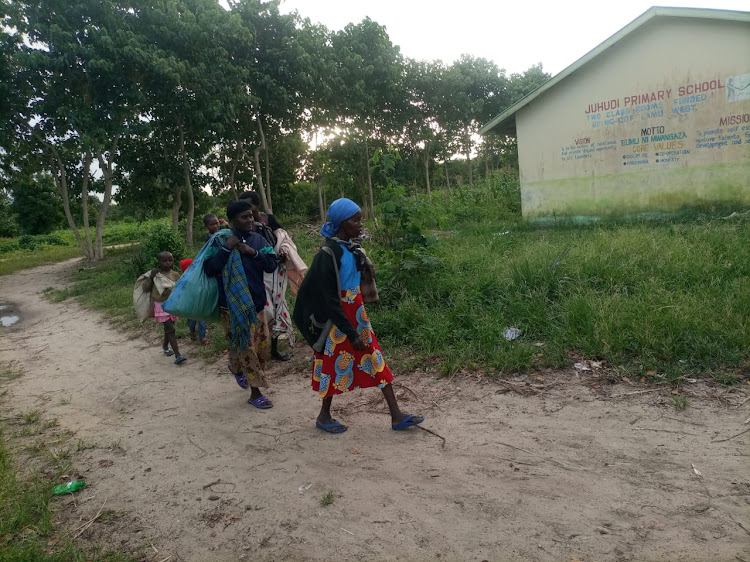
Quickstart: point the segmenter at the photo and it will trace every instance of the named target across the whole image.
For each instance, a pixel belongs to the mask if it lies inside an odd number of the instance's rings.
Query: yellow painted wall
[[[750,204],[750,23],[690,18],[666,18],[649,21],[516,113],[523,214],[530,217],[628,214],[655,211],[670,212],[698,204],[713,203]]]

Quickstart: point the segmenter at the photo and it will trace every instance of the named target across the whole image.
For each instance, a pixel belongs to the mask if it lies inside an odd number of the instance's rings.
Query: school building
[[[750,12],[698,9],[653,7],[593,50],[481,128],[480,133],[515,136],[518,142],[523,215],[531,220],[558,217],[594,217],[669,212],[707,204],[750,205]]]

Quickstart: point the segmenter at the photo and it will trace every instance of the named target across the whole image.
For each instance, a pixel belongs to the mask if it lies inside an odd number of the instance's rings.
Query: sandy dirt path
[[[75,469],[89,484],[77,501],[62,500],[57,516],[63,526],[76,526],[94,516],[104,501],[115,516],[92,525],[82,538],[145,553],[151,559],[197,561],[330,559],[346,560],[750,560],[750,432],[721,442],[745,429],[750,407],[740,390],[733,401],[693,398],[685,412],[676,411],[667,390],[622,396],[635,390],[626,384],[606,388],[605,396],[572,371],[545,376],[544,391],[531,397],[508,391],[508,384],[457,377],[451,381],[422,374],[397,375],[403,409],[427,414],[425,426],[444,437],[446,442],[424,431],[393,432],[375,389],[353,393],[335,401],[336,415],[351,427],[340,436],[323,434],[312,425],[320,403],[309,387],[308,352],[299,346],[291,364],[274,363],[271,371],[273,410],[259,411],[246,404],[247,392],[238,388],[222,363],[208,365],[195,358],[178,367],[162,355],[156,338],[130,338],[71,300],[52,305],[40,295],[46,287],[64,286],[72,261],[0,277],[0,301],[14,305],[22,320],[11,328],[1,328],[0,359],[26,372],[9,386],[11,398],[1,405],[15,414],[38,408],[97,447],[73,454]],[[319,500],[333,490],[334,503],[324,508]],[[697,382],[694,393],[710,393],[711,389]]]

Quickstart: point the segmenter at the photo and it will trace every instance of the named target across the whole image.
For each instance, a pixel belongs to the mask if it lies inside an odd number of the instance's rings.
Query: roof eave
[[[516,112],[564,79],[569,76],[623,38],[655,17],[662,16],[689,18],[702,18],[732,21],[750,22],[750,12],[694,8],[675,8],[655,6],[651,8],[590,51],[538,88],[517,102],[505,111],[484,125],[479,130],[479,134],[485,135],[514,116]]]

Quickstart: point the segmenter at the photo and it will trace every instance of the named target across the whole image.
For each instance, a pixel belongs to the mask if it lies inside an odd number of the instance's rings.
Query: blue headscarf
[[[334,201],[330,206],[327,212],[328,221],[321,228],[320,233],[327,238],[332,238],[337,234],[341,223],[361,211],[360,207],[355,203],[349,199],[341,198]]]

